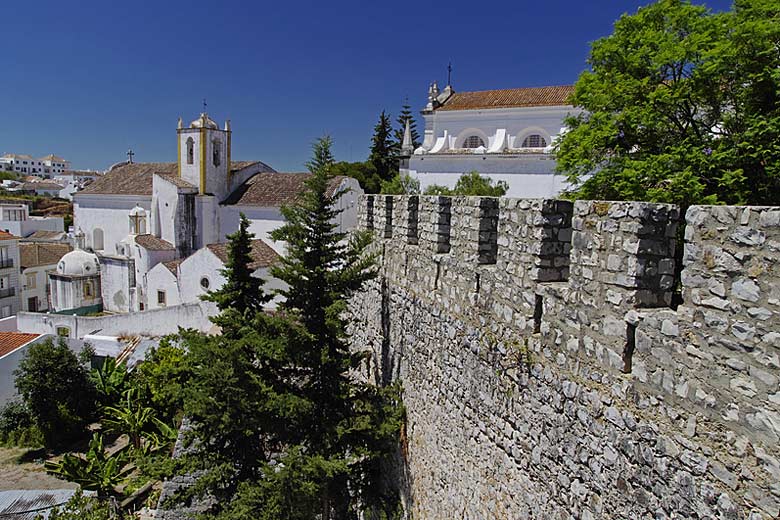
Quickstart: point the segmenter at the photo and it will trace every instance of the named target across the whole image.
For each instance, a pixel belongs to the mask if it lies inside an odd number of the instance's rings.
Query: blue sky
[[[190,1],[119,2],[15,0],[3,24],[4,79],[0,83],[0,153],[60,154],[73,162],[74,168],[102,169],[125,158],[127,147],[133,147],[136,161],[175,161],[175,128],[179,115],[187,122],[197,117],[205,96],[209,112],[221,125],[225,118],[232,119],[234,159],[260,159],[280,171],[302,171],[313,139],[328,132],[334,139],[337,160],[362,160],[366,157],[372,130],[381,109],[396,115],[406,96],[416,112],[425,105],[428,83],[435,79],[444,86],[448,61],[453,61],[453,88],[463,91],[573,83],[584,68],[590,42],[610,33],[615,19],[647,2],[629,0],[561,0],[498,2],[307,1],[270,2]],[[729,8],[729,0],[710,0],[705,3],[717,11]]]

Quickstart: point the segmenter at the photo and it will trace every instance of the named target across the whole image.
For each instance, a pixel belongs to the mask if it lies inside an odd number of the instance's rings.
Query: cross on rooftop
[[[133,149],[129,149],[127,153],[128,159],[128,161],[131,165],[133,162],[133,156],[136,154],[131,150]]]

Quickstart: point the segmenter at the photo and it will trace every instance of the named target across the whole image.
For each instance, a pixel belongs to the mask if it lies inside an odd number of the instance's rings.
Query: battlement
[[[780,449],[780,207],[693,206],[686,212],[683,244],[677,240],[681,216],[678,206],[652,203],[465,197],[365,195],[360,201],[359,226],[374,232],[376,251],[380,253],[381,283],[359,298],[365,334],[359,339],[376,344],[378,380],[407,379],[426,388],[427,395],[407,398],[427,411],[426,399],[453,399],[455,409],[476,396],[461,384],[479,387],[478,401],[491,420],[519,429],[515,406],[496,397],[494,388],[509,384],[528,392],[535,376],[540,386],[558,385],[563,400],[576,400],[570,385],[605,399],[622,401],[623,416],[639,414],[658,431],[690,437],[678,419],[700,424],[685,449],[706,458],[718,474],[700,477],[710,485],[721,486],[728,499],[749,504],[730,516],[714,506],[711,513],[746,519],[751,507],[768,515],[779,513]],[[672,309],[677,258],[682,258],[681,304]],[[741,463],[762,474],[764,479],[744,479],[733,474]],[[754,460],[735,461],[729,451],[743,452],[752,445]],[[595,414],[625,431],[627,419],[604,416],[601,409]],[[379,300],[378,317],[369,315],[373,300]],[[523,374],[524,358],[532,382]],[[425,456],[439,454],[440,446]],[[633,507],[632,514],[647,514]]]

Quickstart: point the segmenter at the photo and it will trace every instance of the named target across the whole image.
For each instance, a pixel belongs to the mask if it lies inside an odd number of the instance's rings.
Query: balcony
[[[14,263],[12,258],[1,258],[0,261],[0,268],[8,268],[13,267]]]
[[[5,289],[0,289],[0,299],[10,297],[15,295],[15,288],[9,288]]]

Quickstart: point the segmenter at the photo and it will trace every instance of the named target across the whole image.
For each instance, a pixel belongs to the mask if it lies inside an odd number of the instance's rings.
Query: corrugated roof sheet
[[[27,520],[34,520],[39,514],[44,519],[48,518],[52,508],[64,504],[76,493],[76,489],[58,489],[56,490],[22,490],[0,491],[0,519]]]
[[[568,99],[575,89],[571,84],[563,86],[555,86],[509,89],[468,92],[456,92],[446,100],[442,106],[438,107],[435,111],[467,110],[501,108],[548,106],[561,106],[568,105]]]

